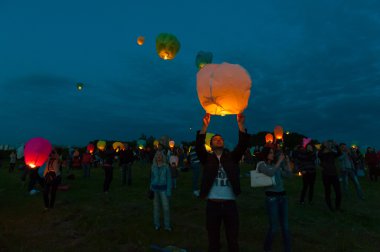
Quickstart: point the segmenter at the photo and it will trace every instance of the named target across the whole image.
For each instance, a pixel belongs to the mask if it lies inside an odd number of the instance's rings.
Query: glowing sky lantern
[[[276,139],[278,140],[282,140],[283,138],[283,128],[280,126],[276,126],[274,130],[274,134]]]
[[[158,140],[154,140],[153,145],[156,147],[160,146],[159,145],[159,141]]]
[[[78,91],[82,91],[83,89],[84,84],[82,83],[77,83],[76,86]]]
[[[310,143],[312,139],[310,138],[303,138],[303,143],[302,144],[305,149],[307,145],[308,144]]]
[[[139,36],[137,39],[137,44],[141,46],[142,45],[144,44],[145,38],[143,36]]]
[[[95,145],[91,143],[87,145],[87,151],[92,154],[93,153],[95,149]]]
[[[175,141],[171,140],[170,142],[169,140],[169,146],[170,148],[174,148],[175,144]]]
[[[34,138],[29,140],[25,145],[24,152],[24,160],[26,165],[33,169],[34,168],[42,166],[47,160],[52,149],[52,147],[51,143],[47,140],[43,138]]]
[[[211,146],[211,138],[216,134],[212,133],[208,133],[207,131],[205,141],[205,145],[206,151],[210,152],[212,151]]]
[[[273,143],[274,139],[272,134],[271,133],[267,133],[269,134],[266,134],[265,139],[266,143]]]
[[[97,148],[101,151],[103,151],[104,150],[106,146],[106,142],[101,140],[97,142]]]
[[[139,139],[137,142],[137,147],[142,150],[143,149],[145,148],[146,144],[146,140],[142,139]]]
[[[117,152],[123,149],[125,149],[124,145],[120,142],[114,142],[113,145],[113,149]]]
[[[173,35],[168,33],[162,33],[157,36],[156,41],[156,50],[159,57],[165,60],[170,60],[174,59],[180,48],[180,43],[178,39]]]
[[[196,67],[199,69],[203,68],[206,64],[211,64],[213,56],[211,52],[207,52],[199,51],[196,57]]]
[[[251,80],[249,75],[245,69],[239,65],[226,63],[221,64],[208,64],[198,71],[197,76],[197,90],[199,101],[206,112],[213,115],[241,114],[247,107],[250,94],[251,84]]]
[[[315,144],[315,148],[318,150],[322,149],[321,148],[321,144]]]

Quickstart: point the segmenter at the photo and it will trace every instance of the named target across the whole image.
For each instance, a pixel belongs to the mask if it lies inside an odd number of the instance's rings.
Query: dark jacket
[[[131,149],[127,149],[125,150],[121,150],[119,153],[119,163],[120,167],[121,165],[126,164],[133,163],[133,162],[135,158],[133,151]]]
[[[340,149],[337,145],[336,150],[337,148],[337,152],[332,151],[324,152],[324,148],[323,150],[322,148],[318,155],[321,161],[322,173],[323,175],[332,176],[337,176],[338,174],[338,172],[337,167],[335,162],[338,157],[342,154]]]
[[[245,132],[239,132],[239,141],[237,145],[233,151],[224,150],[220,159],[221,165],[222,165],[231,184],[235,196],[238,196],[241,192],[240,186],[239,171],[239,163],[246,149],[248,148],[250,136]],[[219,167],[219,161],[216,154],[207,152],[205,148],[205,140],[206,134],[202,134],[198,131],[197,133],[195,149],[199,159],[203,167],[203,171],[200,195],[201,198],[206,198],[209,193],[217,175]]]
[[[316,156],[314,152],[309,151],[302,149],[304,150],[299,150],[294,153],[294,157],[297,161],[299,170],[302,171],[310,172],[311,173],[315,173],[316,171],[316,163],[315,165]]]

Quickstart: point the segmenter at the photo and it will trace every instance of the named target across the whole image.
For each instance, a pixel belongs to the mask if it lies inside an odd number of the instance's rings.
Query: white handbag
[[[267,187],[276,185],[275,177],[273,176],[271,177],[259,172],[258,169],[259,165],[263,164],[262,163],[266,164],[264,163],[266,162],[262,161],[258,163],[257,162],[256,168],[255,170],[251,170],[250,172],[251,182],[251,187]]]

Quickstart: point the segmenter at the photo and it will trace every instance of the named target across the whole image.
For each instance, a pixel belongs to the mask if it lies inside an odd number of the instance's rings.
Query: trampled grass
[[[0,251],[150,251],[150,245],[155,244],[162,246],[172,245],[192,251],[207,251],[207,234],[205,228],[205,202],[192,196],[191,185],[192,172],[181,172],[177,182],[178,188],[174,191],[171,201],[171,212],[173,232],[154,231],[152,221],[152,201],[147,198],[149,165],[139,162],[133,166],[133,183],[131,187],[121,185],[119,166],[115,168],[110,192],[107,196],[102,193],[104,174],[101,168],[92,168],[92,177],[86,179],[82,178],[82,170],[75,171],[76,180],[64,179],[64,183],[70,184],[69,191],[58,191],[55,209],[47,212],[43,212],[43,202],[41,193],[32,196],[27,193],[26,187],[21,184],[19,171],[9,174],[6,166],[0,169]],[[351,183],[349,193],[343,197],[343,213],[332,213],[327,210],[324,201],[321,177],[318,173],[315,191],[314,205],[299,206],[298,202],[301,183],[301,177],[294,177],[286,181],[286,188],[289,196],[289,219],[294,251],[378,251],[380,246],[380,198],[378,194],[380,183],[370,183],[365,177],[360,179],[366,198],[365,202],[358,200]],[[264,206],[264,190],[249,188],[249,178],[245,175],[251,167],[243,164],[241,181],[243,193],[238,199],[240,215],[240,240],[241,252],[262,251],[262,244],[268,225],[267,215]],[[281,234],[278,233],[274,245],[274,251],[281,251]],[[222,232],[222,245],[226,252],[225,236]]]

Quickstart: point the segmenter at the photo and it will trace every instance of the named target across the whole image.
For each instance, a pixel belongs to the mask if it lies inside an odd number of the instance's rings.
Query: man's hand
[[[239,129],[241,132],[245,132],[246,128],[245,130],[245,118],[244,114],[238,114],[237,117],[237,121]]]
[[[200,132],[200,134],[205,134],[209,125],[211,117],[212,116],[208,113],[206,113],[203,118],[203,123],[202,128]]]

